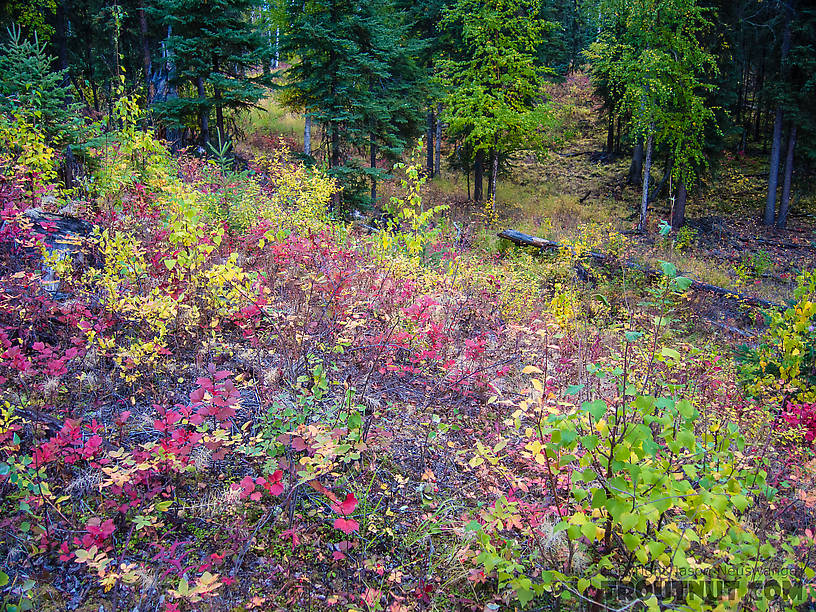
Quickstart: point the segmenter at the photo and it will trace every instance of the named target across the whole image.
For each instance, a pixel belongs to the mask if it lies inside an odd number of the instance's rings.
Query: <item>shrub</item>
[[[794,292],[794,303],[784,310],[770,310],[765,313],[768,328],[757,347],[741,346],[736,353],[740,365],[740,376],[747,391],[755,397],[769,400],[782,409],[789,403],[812,403],[816,397],[816,271],[803,271],[797,278],[797,287]]]
[[[388,208],[389,218],[385,228],[377,234],[376,243],[380,254],[398,253],[424,260],[426,255],[426,248],[441,234],[441,228],[433,225],[434,219],[450,207],[446,205],[439,205],[425,209],[423,202],[421,192],[427,178],[421,173],[422,167],[420,160],[421,144],[413,150],[409,164],[396,164],[396,168],[404,168],[405,176],[401,181],[404,197],[392,197]]]
[[[44,133],[25,118],[18,110],[7,114],[0,114],[0,173],[4,178],[13,180],[23,187],[27,206],[35,205],[37,199],[43,195],[56,179],[56,152],[47,142]]]

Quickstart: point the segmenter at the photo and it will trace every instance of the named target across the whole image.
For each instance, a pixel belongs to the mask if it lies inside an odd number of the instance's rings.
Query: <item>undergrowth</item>
[[[42,238],[55,228],[33,225],[26,212],[52,184],[33,164],[50,165],[36,134],[3,153],[0,303],[0,505],[1,592],[6,610],[93,603],[111,609],[510,609],[532,605],[629,609],[796,608],[813,582],[816,469],[812,456],[809,334],[813,324],[812,278],[804,277],[796,306],[775,318],[763,344],[738,368],[716,343],[689,344],[681,307],[690,283],[667,261],[657,282],[594,272],[590,291],[574,277],[588,250],[624,255],[627,241],[608,225],[587,225],[561,254],[464,250],[443,208],[427,202],[417,165],[409,162],[387,226],[371,234],[329,216],[334,181],[280,153],[252,160],[247,171],[186,155],[174,156],[140,127],[136,107],[125,99],[117,107],[121,127],[96,154],[100,164],[87,186],[95,228],[72,258],[49,252]],[[60,282],[57,293],[44,290],[41,256]],[[802,344],[787,347],[792,328]]]

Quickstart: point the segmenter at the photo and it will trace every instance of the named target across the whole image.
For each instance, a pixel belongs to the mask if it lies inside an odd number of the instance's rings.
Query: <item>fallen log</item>
[[[764,308],[785,309],[784,305],[753,296],[741,294],[729,289],[709,284],[692,278],[691,289],[712,293],[747,304]],[[574,253],[572,247],[553,241],[523,233],[516,230],[506,229],[496,235],[518,245],[552,250],[565,248]],[[658,277],[662,275],[661,271],[638,263],[632,260],[620,261],[610,255],[589,250],[585,255],[602,264],[615,263],[626,268],[638,270],[649,277]],[[683,275],[680,271],[678,274]]]

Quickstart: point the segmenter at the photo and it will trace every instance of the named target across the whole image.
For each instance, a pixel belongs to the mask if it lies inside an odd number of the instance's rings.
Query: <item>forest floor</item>
[[[605,595],[588,583],[600,558],[615,546],[614,568],[632,567],[634,555],[593,527],[568,540],[555,526],[565,512],[594,517],[568,496],[581,484],[568,450],[560,451],[556,475],[541,448],[541,428],[548,418],[599,402],[627,406],[627,375],[642,395],[688,398],[698,412],[687,423],[701,448],[719,433],[720,421],[739,425],[746,438],[738,453],[756,483],[759,464],[782,499],[720,513],[682,531],[714,523],[775,537],[806,533],[816,519],[816,460],[800,433],[786,438],[779,397],[767,405],[746,396],[733,357],[736,344],[753,343],[765,328],[760,310],[721,296],[673,290],[673,277],[655,280],[624,269],[594,267],[579,257],[517,248],[495,234],[507,227],[657,267],[662,260],[705,282],[779,302],[791,298],[797,270],[815,266],[814,216],[799,199],[789,231],[766,231],[757,224],[763,195],[758,158],[727,158],[703,192],[691,194],[686,244],[657,234],[657,220],[666,215],[666,202],[656,201],[648,234],[632,235],[640,191],[624,185],[628,159],[593,164],[605,136],[585,78],[563,83],[552,95],[563,107],[561,147],[541,159],[523,154],[500,183],[495,212],[467,200],[466,179],[447,170],[422,188],[424,206],[449,205],[420,257],[405,257],[362,224],[331,224],[290,209],[271,225],[230,234],[200,215],[207,206],[250,205],[281,192],[282,181],[308,181],[289,166],[261,166],[258,184],[231,182],[194,157],[146,156],[148,172],[127,167],[95,206],[103,257],[62,270],[60,295],[42,292],[40,265],[3,233],[0,326],[4,408],[0,422],[1,551],[0,604],[22,610],[389,610],[516,610],[536,596],[531,609],[562,609],[557,597],[538,587],[550,571],[564,571],[579,592],[564,605],[576,609]],[[282,138],[295,151],[299,145],[297,118],[276,112],[246,136],[238,151],[252,160],[274,157]],[[693,547],[700,563],[721,564],[722,551],[713,539]],[[0,193],[9,209],[24,199],[10,186]],[[382,187],[383,198],[401,195],[398,177]],[[676,464],[670,472],[677,481],[696,464]],[[651,566],[674,565],[656,552]],[[108,156],[126,166],[131,155]],[[605,431],[600,420],[586,438]],[[612,608],[633,600],[610,598]],[[615,382],[623,371],[623,399]]]

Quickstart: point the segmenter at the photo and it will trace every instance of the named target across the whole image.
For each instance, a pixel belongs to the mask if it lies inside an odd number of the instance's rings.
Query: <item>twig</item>
[[[237,573],[250,546],[258,532],[268,521],[272,516],[276,507],[276,506],[272,504],[263,519],[257,524],[250,537],[242,548],[236,560],[233,568],[229,575],[233,578]]]

